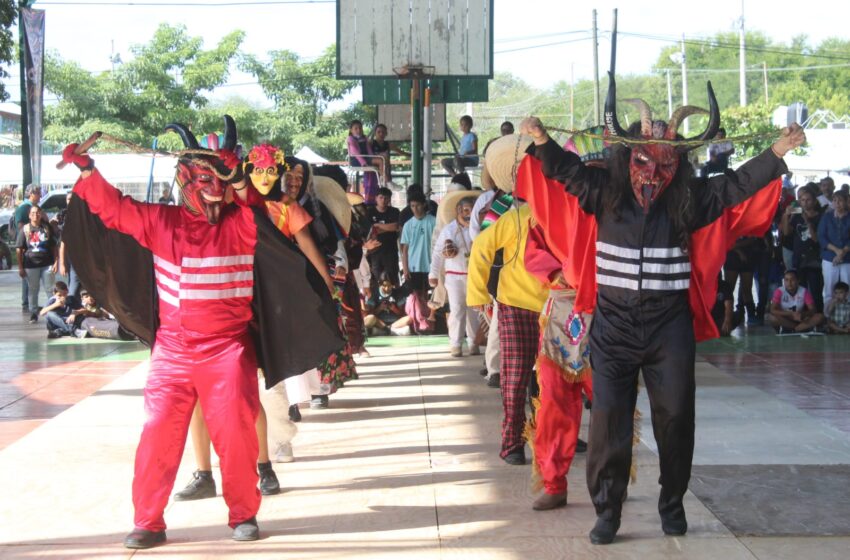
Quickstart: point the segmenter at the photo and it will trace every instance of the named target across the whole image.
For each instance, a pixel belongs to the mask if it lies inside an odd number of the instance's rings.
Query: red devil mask
[[[223,149],[216,151],[201,148],[191,131],[184,125],[177,123],[168,124],[165,130],[172,130],[180,135],[189,153],[179,157],[176,182],[180,190],[182,204],[192,214],[202,216],[211,224],[215,224],[219,221],[221,209],[223,205],[228,176],[233,174],[233,169],[239,165],[239,160],[233,152],[236,142],[236,130],[234,120],[225,114],[225,137]]]
[[[690,143],[694,140],[706,140],[714,137],[720,124],[719,108],[710,81],[707,85],[710,111],[692,106],[679,107],[672,115],[668,123],[653,120],[651,111],[647,103],[639,99],[625,100],[636,106],[639,110],[641,123],[640,140],[663,140],[667,143],[632,143],[629,167],[631,184],[636,199],[645,212],[671,183],[677,171],[681,154],[700,145]],[[609,90],[605,105],[605,125],[609,136],[628,138],[627,132],[620,126],[616,116],[616,87],[613,74],[609,73]],[[696,113],[709,113],[709,124],[704,132],[677,145],[677,128],[686,117]]]

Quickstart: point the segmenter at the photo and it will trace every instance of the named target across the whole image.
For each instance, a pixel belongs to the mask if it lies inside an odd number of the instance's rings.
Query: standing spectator
[[[754,325],[758,323],[752,290],[753,286],[754,271],[759,249],[758,245],[763,243],[761,239],[756,237],[743,237],[738,239],[732,249],[727,253],[724,265],[724,278],[733,293],[740,277],[740,285],[738,291],[738,307],[736,313],[738,323],[743,323],[745,310],[747,317],[747,324]]]
[[[838,190],[832,197],[833,210],[826,212],[821,219],[817,230],[818,240],[821,249],[823,280],[824,278],[823,293],[824,305],[828,305],[835,285],[839,281],[850,284],[850,212],[848,212],[848,194]]]
[[[428,321],[430,314],[426,302],[427,301],[428,275],[431,263],[431,241],[436,222],[436,218],[426,212],[426,201],[424,195],[415,192],[410,198],[410,206],[413,216],[403,227],[401,238],[402,261],[404,280],[411,292],[407,300],[406,313],[412,318],[414,329],[418,332],[431,332],[432,326]]]
[[[162,189],[160,198],[158,200],[158,204],[170,205],[174,205],[175,203],[171,187],[165,185]]]
[[[57,258],[58,248],[52,228],[44,224],[42,218],[42,210],[36,205],[31,205],[29,215],[30,221],[21,227],[19,231],[16,245],[20,277],[27,280],[30,323],[36,323],[38,319],[39,308],[38,301],[38,293],[40,286],[44,286],[47,298],[51,297],[51,292],[57,267]]]
[[[824,322],[824,315],[815,309],[815,301],[810,291],[800,285],[796,271],[790,270],[784,274],[784,285],[776,290],[769,307],[769,313],[766,317],[768,324],[774,328],[778,334],[802,333],[810,331]]]
[[[429,198],[425,198],[423,187],[421,185],[414,183],[409,186],[406,191],[407,199],[407,205],[401,210],[399,220],[399,227],[403,228],[406,223],[413,215],[410,205],[413,196],[418,196],[424,197],[427,205],[427,213],[437,218],[438,204]]]
[[[462,134],[457,155],[452,158],[445,158],[441,160],[441,164],[449,176],[453,176],[460,172],[464,171],[466,167],[474,167],[479,164],[478,149],[478,139],[476,134],[471,131],[474,125],[472,117],[468,115],[465,115],[460,118],[459,125]]]
[[[390,204],[393,192],[387,188],[380,188],[377,193],[375,205],[367,207],[368,217],[372,225],[367,240],[376,240],[379,244],[374,249],[370,249],[367,256],[371,274],[370,287],[373,294],[384,273],[395,288],[399,285],[399,259],[398,240],[400,227],[399,222],[400,212]]]
[[[833,199],[835,188],[834,178],[827,176],[820,180],[818,187],[820,193],[817,198],[819,203],[822,208],[827,209],[832,207]]]
[[[369,166],[377,168],[378,172],[383,177],[384,173],[383,162],[382,158],[369,157],[373,155],[369,140],[363,133],[363,126],[360,120],[351,120],[347,142],[349,158],[349,164],[354,167],[360,167]],[[374,172],[365,171],[363,175],[363,196],[367,205],[374,205],[378,186],[377,178]]]
[[[799,206],[789,206],[783,218],[783,231],[785,235],[793,236],[793,267],[797,272],[798,282],[811,293],[818,311],[823,311],[823,281],[821,252],[817,236],[818,226],[822,216],[822,212],[817,200],[816,186],[810,183],[800,189],[798,196]]]
[[[40,312],[40,316],[45,316],[48,333],[47,338],[56,338],[73,335],[78,324],[82,322],[82,315],[78,318],[75,313],[83,311],[81,303],[73,296],[69,294],[68,286],[63,281],[57,281],[54,285],[52,295]]]
[[[474,202],[474,197],[465,197],[458,201],[455,210],[455,219],[447,224],[442,230],[433,247],[429,277],[429,284],[436,288],[441,269],[445,265],[445,284],[450,310],[448,324],[450,344],[450,352],[453,357],[459,357],[463,355],[462,349],[464,334],[466,334],[470,355],[479,355],[480,351],[474,340],[478,327],[478,312],[466,306],[468,266],[472,243],[469,233],[469,224]]]
[[[832,334],[850,334],[850,303],[848,300],[848,292],[850,288],[847,283],[839,281],[835,284],[830,301],[826,308],[827,326],[828,332]]]
[[[711,312],[712,317],[722,337],[728,337],[734,329],[738,326],[733,309],[734,303],[734,299],[733,290],[728,283],[719,276],[718,281],[716,300]]]
[[[39,203],[41,196],[41,189],[39,185],[31,184],[26,187],[23,202],[16,208],[14,216],[14,236],[17,238],[23,226],[29,222],[29,215],[31,207]],[[28,295],[28,282],[26,278],[22,278],[22,297],[21,301],[22,309],[22,313],[30,313]]]

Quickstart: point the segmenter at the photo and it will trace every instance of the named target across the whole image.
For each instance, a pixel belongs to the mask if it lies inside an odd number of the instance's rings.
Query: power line
[[[116,2],[112,1],[98,2],[65,2],[39,1],[37,5],[72,6],[118,6],[141,7],[226,7],[253,5],[276,5],[299,4],[333,4],[337,0],[284,0],[250,1],[240,2],[205,2],[201,3],[185,2]]]
[[[533,45],[529,46],[503,50],[499,51],[495,51],[494,54],[501,54],[522,51],[527,50],[547,47],[565,44],[590,40],[590,37],[583,38],[561,41],[548,43],[539,45]]]
[[[504,38],[495,40],[496,43],[501,43],[518,42],[527,40],[548,38],[553,37],[574,34],[585,33],[589,33],[591,30],[573,30],[575,31],[556,32],[531,36],[515,37]]]

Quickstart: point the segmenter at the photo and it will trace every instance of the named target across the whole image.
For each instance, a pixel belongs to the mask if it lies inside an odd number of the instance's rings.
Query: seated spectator
[[[839,281],[835,284],[830,302],[827,306],[826,311],[828,332],[832,334],[850,334],[850,301],[848,301],[848,292],[850,292],[850,287],[847,283]]]
[[[394,144],[386,140],[388,132],[386,125],[379,123],[374,127],[374,137],[371,141],[372,154],[380,157],[383,161],[384,183],[392,189],[390,155],[395,154],[406,156],[410,156],[410,154],[400,149]]]
[[[116,340],[136,340],[135,336],[121,327],[116,319],[108,311],[97,305],[94,296],[85,290],[81,291],[82,308],[74,314],[82,318],[79,328],[75,331],[75,335],[79,338],[89,337]]]
[[[464,171],[466,167],[474,167],[479,164],[478,149],[478,139],[476,134],[472,132],[473,124],[472,116],[465,115],[460,118],[459,126],[462,134],[457,155],[452,158],[446,158],[441,160],[441,164],[447,173],[452,176]]]
[[[353,167],[374,167],[383,179],[384,173],[383,158],[373,156],[371,143],[363,133],[363,126],[360,120],[351,120],[347,142],[347,146],[349,157],[349,165]],[[378,182],[374,172],[363,172],[363,196],[367,205],[374,205],[378,187]]]
[[[386,335],[392,334],[403,335],[410,334],[411,319],[406,315],[403,309],[404,303],[404,296],[399,289],[395,287],[388,275],[384,273],[376,291],[366,302],[366,308],[367,314],[363,320],[370,337],[377,331],[381,331]]]
[[[39,313],[46,318],[46,325],[48,332],[47,337],[52,339],[67,336],[73,335],[77,324],[77,317],[74,312],[81,308],[81,304],[74,297],[69,295],[67,283],[60,281],[54,283],[53,294]]]
[[[725,337],[730,335],[733,330],[740,324],[737,320],[733,309],[734,305],[734,298],[733,291],[729,283],[719,277],[718,282],[716,302],[712,309],[712,316],[721,335]]]
[[[784,286],[776,290],[769,307],[769,313],[766,317],[768,324],[774,328],[778,334],[803,333],[811,331],[824,322],[824,315],[817,312],[814,299],[810,291],[799,285],[799,280],[796,271],[790,270],[785,273],[783,281]]]

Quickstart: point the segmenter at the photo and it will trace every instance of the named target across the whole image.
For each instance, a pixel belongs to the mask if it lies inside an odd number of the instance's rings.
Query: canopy
[[[294,154],[294,157],[305,161],[311,164],[323,164],[329,161],[315,152],[308,146],[303,146],[298,152]]]
[[[101,174],[113,185],[128,184],[147,184],[151,170],[151,156],[135,154],[96,154],[92,155]],[[73,185],[80,174],[74,166],[67,166],[61,170],[56,169],[56,165],[61,159],[61,155],[45,155],[42,160],[41,185]],[[0,185],[22,185],[22,168],[21,155],[0,155]],[[153,171],[155,183],[170,183],[175,175],[176,158],[156,156]]]

